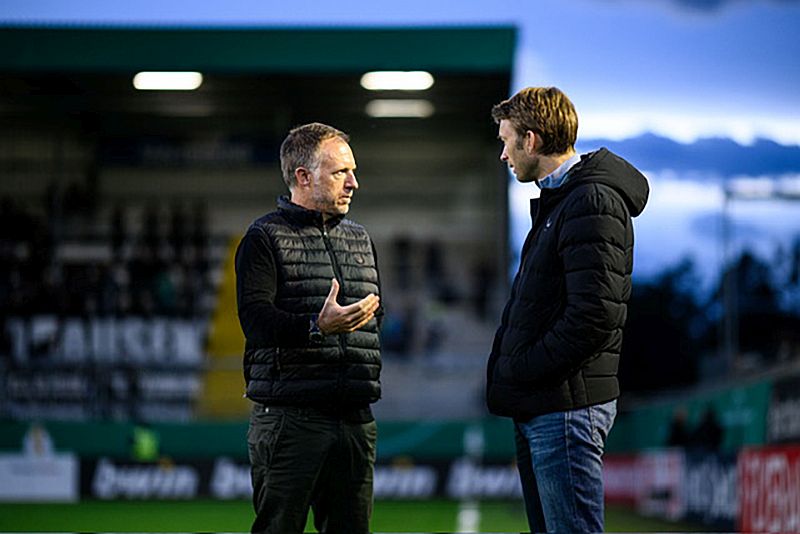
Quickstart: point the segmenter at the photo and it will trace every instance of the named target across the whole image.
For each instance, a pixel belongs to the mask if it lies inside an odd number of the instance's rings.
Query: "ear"
[[[527,154],[532,155],[540,147],[542,142],[541,138],[538,134],[531,130],[527,130],[525,134],[523,145]]]
[[[298,186],[302,187],[306,187],[310,185],[312,177],[310,172],[307,168],[303,167],[299,167],[295,169],[295,181]]]

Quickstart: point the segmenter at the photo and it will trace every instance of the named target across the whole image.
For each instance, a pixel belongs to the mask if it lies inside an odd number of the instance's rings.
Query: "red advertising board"
[[[682,451],[675,449],[664,449],[643,452],[633,455],[619,455],[609,454],[604,457],[604,485],[606,502],[634,506],[643,515],[675,519],[680,519],[685,512],[683,495],[684,483],[685,459]]]
[[[787,446],[787,447],[747,448],[740,452],[738,460],[739,492],[739,530],[743,532],[791,532],[800,533],[800,446]]]
[[[608,454],[604,458],[603,470],[605,501],[611,504],[620,504],[635,507],[638,495],[637,472],[639,458],[635,455]]]

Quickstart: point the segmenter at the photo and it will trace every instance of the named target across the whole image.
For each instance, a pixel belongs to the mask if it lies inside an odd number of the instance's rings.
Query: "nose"
[[[357,190],[359,187],[359,185],[354,172],[350,171],[348,174],[345,181],[345,188],[349,190]]]
[[[508,160],[508,156],[507,151],[505,146],[504,145],[502,152],[501,150],[500,159],[501,161],[505,162]]]

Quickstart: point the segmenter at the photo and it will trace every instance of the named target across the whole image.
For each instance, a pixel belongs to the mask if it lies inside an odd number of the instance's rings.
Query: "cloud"
[[[727,4],[742,1],[740,0],[670,0],[680,7],[698,11],[703,11],[712,12],[720,9]]]
[[[754,3],[767,3],[785,5],[800,4],[800,0],[660,0],[663,4],[670,5],[677,8],[682,11],[698,13],[715,13],[729,6],[737,4]],[[619,2],[624,0],[601,0],[605,2]],[[632,0],[626,0],[631,3],[640,3],[640,2]]]
[[[668,0],[681,7],[696,11],[715,12],[729,5],[746,2],[750,2],[753,0]],[[767,0],[770,2],[776,4],[787,4],[798,3],[798,0]]]
[[[619,141],[607,140],[582,140],[577,146],[579,153],[602,145],[628,159],[639,168],[654,171],[669,169],[682,174],[698,173],[729,178],[736,178],[743,175],[756,176],[800,175],[800,145],[789,146],[762,139],[756,141],[751,145],[742,145],[728,138],[713,138],[701,139],[689,144],[680,143],[670,139],[651,134],[646,134],[637,137]]]
[[[759,139],[768,139],[780,144],[791,145],[800,145],[800,120],[790,113],[783,116],[765,115],[737,115],[732,112],[726,115],[720,112],[705,113],[699,112],[694,113],[669,110],[654,110],[619,109],[598,111],[594,109],[579,111],[580,118],[579,137],[585,139],[600,137],[615,140],[621,140],[648,133],[652,133],[684,143],[691,143],[703,138],[716,137],[730,138],[743,145],[751,145]]]

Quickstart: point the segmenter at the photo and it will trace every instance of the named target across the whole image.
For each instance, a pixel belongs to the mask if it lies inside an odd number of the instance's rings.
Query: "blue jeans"
[[[602,466],[602,457],[606,439],[616,417],[616,400],[602,404],[563,412],[557,412],[534,417],[530,421],[515,424],[515,432],[518,464],[529,525],[532,532],[602,532],[604,527],[604,508]]]

